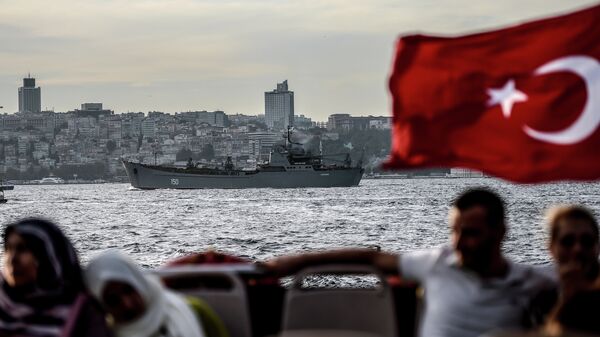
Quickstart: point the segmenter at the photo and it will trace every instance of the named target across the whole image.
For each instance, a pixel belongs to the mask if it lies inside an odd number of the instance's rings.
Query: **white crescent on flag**
[[[600,64],[596,59],[586,56],[567,56],[569,57],[560,58],[547,63],[536,69],[535,74],[540,75],[562,71],[570,71],[582,78],[586,86],[587,100],[580,116],[575,122],[565,129],[553,132],[544,132],[536,130],[526,125],[522,128],[531,137],[538,140],[559,145],[569,145],[577,143],[592,135],[597,129],[600,124]]]

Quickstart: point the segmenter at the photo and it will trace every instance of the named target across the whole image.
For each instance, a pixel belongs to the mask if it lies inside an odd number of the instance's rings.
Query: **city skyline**
[[[418,31],[439,35],[453,35],[503,27],[529,20],[567,12],[596,3],[592,1],[532,0],[524,3],[513,0],[503,2],[433,1],[378,1],[367,4],[359,1],[306,1],[300,2],[238,1],[93,1],[79,2],[58,0],[50,6],[40,1],[2,2],[3,10],[0,14],[0,39],[3,61],[0,67],[0,113],[12,113],[18,110],[17,88],[29,71],[43,89],[42,110],[70,111],[85,102],[102,102],[107,107],[118,112],[155,110],[169,112],[203,110],[221,110],[231,114],[239,113],[253,115],[264,113],[264,94],[273,84],[288,79],[296,91],[295,112],[321,121],[335,113],[348,113],[352,115],[390,115],[387,81],[395,41],[398,36]]]

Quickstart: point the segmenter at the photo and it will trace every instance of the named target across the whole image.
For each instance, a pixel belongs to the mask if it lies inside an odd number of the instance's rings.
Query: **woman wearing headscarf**
[[[182,297],[164,288],[157,278],[152,275],[143,273],[133,261],[115,250],[109,250],[98,256],[90,262],[85,273],[85,277],[89,290],[105,309],[112,324],[114,333],[120,337],[156,337],[160,336],[171,337],[204,337],[202,326],[189,306]]]
[[[75,250],[70,242],[58,227],[49,221],[38,219],[25,219],[7,226],[4,231],[3,239],[4,243],[3,266],[0,282],[0,336],[37,336],[41,337],[60,336],[111,336],[99,307],[85,291],[81,270]]]

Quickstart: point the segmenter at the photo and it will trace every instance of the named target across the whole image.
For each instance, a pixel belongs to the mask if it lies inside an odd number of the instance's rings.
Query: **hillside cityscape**
[[[79,109],[63,112],[42,110],[41,88],[35,84],[35,78],[28,76],[18,90],[19,112],[0,114],[0,172],[6,180],[27,181],[53,176],[72,181],[90,181],[94,180],[127,181],[122,159],[162,165],[185,165],[190,158],[195,162],[208,167],[221,165],[229,156],[236,167],[250,168],[268,160],[272,145],[284,142],[288,125],[293,127],[292,141],[303,144],[306,150],[318,153],[349,155],[354,163],[361,162],[368,172],[379,171],[378,165],[387,157],[390,146],[391,116],[367,116],[355,117],[348,114],[331,114],[326,121],[313,121],[310,117],[294,114],[294,92],[289,90],[287,80],[277,84],[275,89],[264,92],[265,113],[257,115],[229,114],[223,111],[190,111],[169,113],[156,111],[116,113],[99,102],[84,102]]]

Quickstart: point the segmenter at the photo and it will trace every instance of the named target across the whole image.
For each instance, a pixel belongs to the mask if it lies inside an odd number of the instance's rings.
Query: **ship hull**
[[[166,168],[123,161],[128,176],[133,187],[144,189],[158,189],[162,188],[179,189],[232,189],[255,188],[295,188],[318,187],[342,187],[357,186],[361,180],[364,170],[360,168],[348,168],[316,169],[292,172],[288,171],[264,171],[260,170],[248,172],[240,171],[234,171],[229,174],[205,174],[191,173],[184,169]]]

